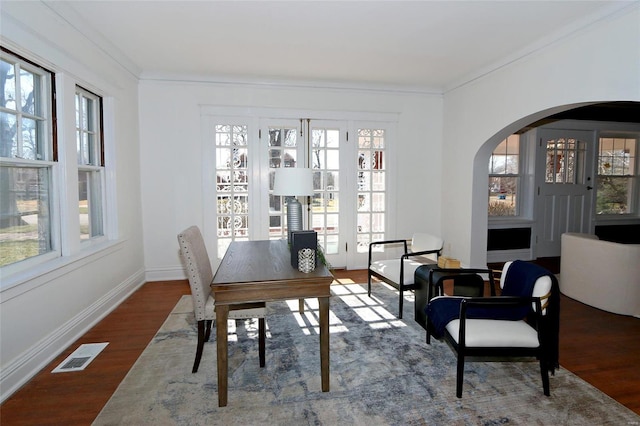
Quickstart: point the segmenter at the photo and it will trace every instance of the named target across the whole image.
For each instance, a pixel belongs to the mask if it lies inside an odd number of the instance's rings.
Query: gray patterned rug
[[[257,321],[229,323],[229,384],[228,407],[217,407],[216,356],[215,339],[206,344],[199,372],[192,375],[191,369],[195,352],[196,333],[190,295],[182,298],[95,421],[94,425],[470,425],[520,424],[557,425],[639,425],[640,417],[571,373],[561,368],[551,379],[551,398],[543,395],[538,363],[534,360],[518,362],[471,362],[466,364],[462,400],[455,397],[455,354],[445,343],[436,340],[426,346],[424,330],[413,321],[413,296],[408,296],[403,320],[396,319],[397,293],[385,285],[376,283],[372,299],[366,296],[366,284],[333,285],[330,318],[330,347],[331,391],[321,393],[317,301],[308,298],[305,314],[298,314],[298,300],[268,304],[266,367],[261,369],[258,362]]]

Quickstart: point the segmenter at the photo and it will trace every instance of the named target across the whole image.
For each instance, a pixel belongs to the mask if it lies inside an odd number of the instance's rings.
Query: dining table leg
[[[318,297],[319,305],[319,314],[320,336],[320,346],[321,368],[321,386],[323,392],[328,392],[330,389],[330,377],[329,354],[329,297]]]
[[[216,308],[216,325],[215,323],[217,340],[217,366],[218,388],[218,403],[219,407],[223,407],[227,405],[228,375],[228,321],[229,305],[217,305]]]

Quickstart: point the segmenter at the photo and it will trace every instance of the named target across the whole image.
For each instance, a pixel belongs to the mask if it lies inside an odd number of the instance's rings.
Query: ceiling
[[[179,76],[204,76],[225,81],[295,81],[347,86],[379,86],[441,92],[454,88],[561,39],[638,1],[589,1],[227,1],[44,1],[46,5],[81,32],[98,48],[117,60],[134,75],[143,78]]]

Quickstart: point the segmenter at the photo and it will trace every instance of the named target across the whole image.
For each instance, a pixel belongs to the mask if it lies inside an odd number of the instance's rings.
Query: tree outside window
[[[78,172],[78,185],[80,236],[81,241],[87,240],[104,235],[103,212],[103,192],[104,154],[102,136],[102,98],[82,88],[77,87],[75,96],[76,114],[76,137]]]
[[[600,137],[599,142],[598,165],[598,176],[596,200],[596,213],[600,215],[629,214],[633,212],[633,192],[637,178],[636,168],[638,139],[625,137]]]
[[[520,139],[519,135],[511,135],[500,143],[494,150],[489,161],[488,215],[491,217],[510,216],[518,216],[518,191],[520,179]]]
[[[53,141],[48,136],[52,120],[50,104],[52,85],[52,77],[51,73],[2,49],[0,61],[0,267],[12,264],[52,251],[51,196],[52,189]]]

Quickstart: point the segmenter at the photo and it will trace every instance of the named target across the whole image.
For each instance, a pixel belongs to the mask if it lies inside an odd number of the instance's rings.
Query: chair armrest
[[[496,296],[495,289],[495,284],[494,275],[495,271],[490,269],[474,268],[434,268],[429,271],[429,283],[433,283],[433,273],[436,272],[445,273],[446,275],[440,277],[440,280],[444,281],[444,280],[452,278],[458,274],[464,273],[479,274],[488,274],[489,281],[490,287],[490,292],[491,296]]]
[[[404,239],[395,239],[397,240],[392,240],[376,241],[369,243],[369,246],[378,245],[392,244],[396,244],[403,243],[406,247],[408,243],[408,240]]]
[[[368,268],[369,268],[372,262],[372,249],[375,245],[379,245],[398,244],[402,243],[404,248],[405,255],[408,251],[408,247],[407,240],[405,239],[396,239],[394,240],[375,241],[370,243],[369,242],[368,261]]]
[[[510,308],[528,305],[529,309],[528,315],[534,314],[537,323],[538,318],[542,315],[541,301],[541,297],[511,296],[498,296],[496,297],[477,297],[463,298],[463,299],[460,305],[460,313],[459,317],[462,324],[467,318],[467,310],[471,307],[479,307],[483,309],[493,310],[497,311],[501,309]],[[535,304],[535,308],[531,310],[531,304]]]
[[[405,259],[412,256],[419,256],[423,255],[428,254],[440,253],[442,249],[433,249],[429,250],[425,250],[416,252],[407,252],[401,257]]]
[[[522,306],[532,303],[540,303],[540,297],[513,296],[499,296],[495,297],[480,297],[464,298],[461,303],[461,319],[463,314],[466,314],[466,310],[470,307],[495,308],[500,308]]]

